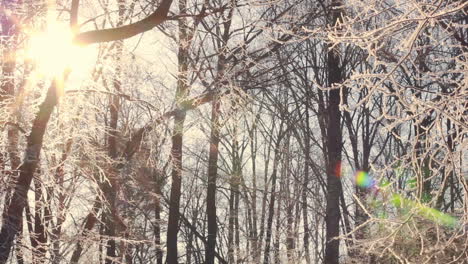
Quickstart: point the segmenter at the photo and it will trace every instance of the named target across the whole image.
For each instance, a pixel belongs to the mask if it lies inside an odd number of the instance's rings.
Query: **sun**
[[[54,77],[62,74],[65,70],[78,71],[82,71],[90,67],[92,55],[89,48],[83,47],[73,43],[73,38],[74,36],[68,25],[55,22],[53,23],[49,23],[45,31],[31,33],[30,36],[29,46],[27,50],[27,57],[34,63],[37,73],[50,77]]]

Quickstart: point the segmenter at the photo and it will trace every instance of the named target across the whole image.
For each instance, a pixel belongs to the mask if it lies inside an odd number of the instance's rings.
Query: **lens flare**
[[[337,178],[341,178],[342,172],[342,166],[341,161],[338,161],[334,169],[334,173]]]
[[[436,223],[442,225],[453,228],[458,227],[459,223],[458,219],[448,214],[441,212],[438,210],[412,200],[405,198],[398,194],[393,194],[391,200],[392,204],[397,208],[405,208],[414,211],[419,216]]]
[[[358,171],[355,176],[355,179],[356,185],[362,188],[369,188],[373,187],[374,183],[374,181],[367,172],[363,171]]]

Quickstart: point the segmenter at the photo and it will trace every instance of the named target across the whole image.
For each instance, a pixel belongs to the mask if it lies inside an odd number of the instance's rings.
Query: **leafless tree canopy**
[[[468,140],[468,2],[461,0],[176,0],[46,0],[3,0],[0,5],[0,264],[119,263],[207,263],[326,263],[468,263]]]

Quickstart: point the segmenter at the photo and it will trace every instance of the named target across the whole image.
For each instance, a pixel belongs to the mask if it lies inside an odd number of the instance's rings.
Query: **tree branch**
[[[115,28],[107,29],[95,30],[82,33],[79,34],[75,37],[74,42],[83,45],[87,45],[96,43],[107,42],[126,39],[134,36],[141,33],[148,31],[162,23],[167,20],[167,15],[173,0],[162,0],[159,7],[150,15],[142,20],[131,24]]]

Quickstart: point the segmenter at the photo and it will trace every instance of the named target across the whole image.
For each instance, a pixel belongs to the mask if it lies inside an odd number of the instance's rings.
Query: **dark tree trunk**
[[[170,196],[168,228],[167,231],[167,263],[177,263],[177,239],[179,223],[179,212],[181,191],[182,175],[182,152],[183,138],[182,131],[185,118],[185,113],[182,114],[178,115],[177,114],[174,120],[174,133],[172,137],[172,148],[171,152],[173,165],[172,172],[172,182]]]
[[[61,261],[60,250],[60,238],[61,236],[63,223],[65,222],[66,211],[69,207],[71,203],[66,203],[66,200],[69,194],[64,191],[60,191],[58,195],[58,205],[55,225],[52,227],[51,241],[53,241],[51,256],[51,261],[53,264],[57,264]],[[55,180],[61,190],[64,188],[64,179],[65,175],[64,170],[64,165],[70,153],[73,141],[72,139],[69,139],[66,144],[59,165],[55,171]],[[46,205],[50,208],[51,204]],[[50,195],[53,193],[50,191]]]
[[[220,133],[219,115],[220,107],[220,103],[218,95],[214,95],[212,103],[212,111],[210,147],[208,170],[207,212],[208,224],[208,238],[206,246],[206,264],[214,264],[216,241],[217,226],[216,219],[216,205],[215,201],[216,191],[217,163],[219,153],[218,149]],[[223,23],[222,43],[218,38],[217,42],[219,55],[217,64],[216,81],[218,82],[217,89],[228,83],[224,78],[226,63],[226,58],[224,53],[224,49],[226,46],[230,37],[230,29],[234,8],[230,9],[227,17]]]
[[[271,180],[272,181],[270,198],[268,211],[268,215],[266,231],[265,245],[264,258],[264,264],[270,264],[270,251],[271,245],[272,229],[274,213],[274,208],[276,196],[277,169],[278,170],[280,155],[280,139],[278,139],[275,148],[275,155],[273,163],[273,168]]]
[[[310,140],[307,135],[305,138],[305,150],[304,177],[304,181],[301,194],[302,198],[302,209],[304,225],[303,224],[304,231],[303,242],[305,259],[307,264],[311,264],[310,255],[309,245],[310,235],[310,229],[308,219],[308,205],[307,194],[309,186],[309,171],[310,149]],[[309,124],[309,114],[307,109],[306,112],[306,124]]]
[[[154,226],[155,239],[156,249],[157,264],[163,264],[163,253],[161,241],[161,203],[160,199],[161,191],[161,187],[159,182],[159,178],[158,178],[154,181],[156,182],[155,187],[155,191],[158,196],[155,200],[155,220],[156,222]],[[160,177],[162,176],[157,176]]]
[[[0,79],[0,104],[4,107],[5,101],[14,97],[15,91],[15,84],[14,75],[16,63],[15,50],[17,35],[17,30],[14,22],[11,18],[11,16],[7,16],[4,11],[0,16],[0,46],[2,46],[2,70],[1,68],[2,75]],[[3,153],[0,154],[2,156],[0,160],[1,171],[4,171],[9,175],[8,183],[13,184],[18,175],[17,170],[20,164],[20,159],[17,152],[18,138],[18,128],[9,128],[7,133],[8,145],[7,149],[10,160],[10,170],[6,171],[5,170],[6,166]],[[10,188],[5,193],[5,205],[10,202],[12,193]],[[1,9],[5,4],[6,6],[15,5],[14,1],[3,1]],[[3,214],[5,215],[6,213],[7,206],[4,206]],[[11,122],[13,117],[9,117]]]
[[[220,138],[219,131],[220,129],[219,120],[220,102],[216,96],[215,96],[212,102],[211,129],[209,158],[208,163],[208,175],[207,198],[207,225],[208,231],[206,249],[206,264],[214,264],[216,241],[217,226],[216,219],[216,191],[217,165],[219,152],[218,150]]]
[[[179,224],[179,214],[182,180],[183,142],[184,124],[186,116],[186,112],[178,112],[174,118],[174,126],[173,130],[171,155],[172,161],[172,182],[170,194],[169,213],[167,232],[167,263],[178,263],[177,245]],[[191,37],[188,29],[187,22],[184,18],[179,21],[178,73],[177,89],[175,99],[178,106],[187,98],[189,91],[188,78],[189,50]],[[179,0],[179,8],[181,13],[186,13],[187,4],[187,0]]]
[[[251,197],[252,201],[252,231],[251,236],[252,246],[251,244],[252,252],[251,250],[252,257],[252,261],[256,261],[260,252],[258,246],[258,229],[257,224],[258,220],[257,213],[257,185],[256,162],[257,148],[256,141],[255,135],[256,137],[256,123],[254,123],[252,129],[250,133],[250,137],[252,141],[250,143],[251,148],[252,176],[252,193]]]
[[[108,179],[107,181],[103,182],[102,187],[106,205],[103,213],[104,233],[108,238],[106,250],[106,264],[114,264],[117,256],[116,247],[116,241],[112,238],[116,236],[115,217],[117,215],[116,208],[116,196],[118,191],[117,184],[118,171],[113,166],[109,166],[107,175]],[[117,132],[118,118],[120,106],[120,101],[117,95],[110,95],[110,120],[108,130],[109,137],[108,138],[108,154],[112,161],[118,157],[117,144],[118,133]],[[114,88],[116,93],[120,92],[121,85],[118,75],[114,80]],[[121,42],[117,51],[118,57],[121,53],[121,47],[122,43]],[[120,66],[116,67],[117,76],[120,72]]]
[[[2,228],[0,232],[0,264],[4,264],[8,259],[12,247],[13,241],[19,230],[20,224],[22,220],[22,213],[26,203],[28,190],[29,190],[34,173],[39,163],[40,153],[42,149],[43,139],[49,119],[58,101],[58,97],[61,81],[55,79],[53,83],[49,88],[44,102],[40,105],[39,110],[35,118],[29,135],[27,138],[27,146],[25,153],[23,164],[19,168],[20,173],[12,195],[10,203],[7,206],[6,212],[3,216],[2,223]]]
[[[116,242],[114,238],[116,235],[116,226],[115,219],[118,215],[116,207],[116,197],[118,190],[118,185],[117,181],[118,175],[118,170],[113,166],[109,166],[108,173],[108,181],[103,182],[103,192],[106,203],[105,209],[103,212],[104,233],[107,237],[106,256],[105,264],[112,264],[116,263],[117,253],[117,249]],[[110,95],[110,115],[108,131],[108,153],[109,157],[112,161],[116,161],[118,154],[117,144],[118,136],[118,129],[117,131],[120,107],[120,99],[118,95]],[[113,80],[113,88],[116,94],[121,92],[121,59],[123,52],[123,41],[118,41],[115,47],[116,65],[115,76]],[[119,19],[118,26],[122,25],[124,21],[125,9],[126,9],[124,0],[118,0],[118,10]]]
[[[231,183],[231,187],[229,199],[229,210],[228,229],[228,233],[227,237],[228,241],[227,248],[228,246],[228,259],[229,263],[235,263],[234,244],[234,202],[235,198],[234,196],[235,194]]]
[[[234,202],[234,216],[235,236],[235,248],[237,256],[237,263],[241,263],[241,257],[239,256],[240,244],[240,236],[239,217],[239,208],[240,196],[239,185],[236,186],[236,191],[234,197],[235,201]]]
[[[280,264],[280,242],[281,236],[280,232],[281,222],[281,215],[282,195],[280,194],[284,193],[284,164],[283,165],[281,175],[281,181],[279,194],[277,198],[277,204],[275,226],[275,230],[274,249],[274,263],[276,264]]]
[[[89,232],[93,229],[97,221],[97,215],[99,212],[102,206],[102,200],[101,202],[99,198],[96,198],[96,200],[91,211],[87,216],[85,219],[83,230],[81,233],[81,237],[86,237]],[[70,260],[70,263],[75,264],[77,264],[81,256],[83,250],[82,241],[83,240],[79,240],[74,251]]]
[[[341,181],[341,161],[342,133],[340,124],[341,118],[339,106],[340,104],[340,89],[331,89],[328,94],[328,103],[327,114],[328,118],[326,139],[327,159],[327,174],[326,215],[325,219],[326,225],[326,235],[325,264],[339,264],[339,247],[340,241],[336,238],[339,236],[340,220],[341,215],[339,203],[342,190]],[[342,77],[338,52],[332,48],[327,54],[328,84],[332,86],[341,82]],[[336,24],[340,16],[340,11],[335,9],[331,11],[332,26]],[[338,1],[333,1],[333,7],[339,6]]]

